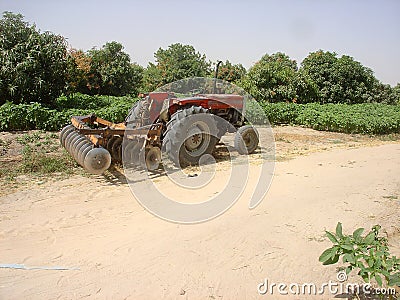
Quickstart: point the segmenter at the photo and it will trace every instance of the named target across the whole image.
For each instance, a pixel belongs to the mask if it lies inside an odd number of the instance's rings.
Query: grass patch
[[[0,169],[0,179],[4,180],[7,182],[13,182],[17,177],[22,175],[47,176],[56,173],[60,175],[67,175],[76,173],[78,166],[74,159],[70,156],[66,150],[62,148],[59,142],[57,134],[53,133],[48,133],[41,131],[36,131],[28,133],[21,134],[15,139],[19,147],[17,150],[18,155],[10,157],[3,158],[3,162]],[[11,143],[8,140],[8,145]]]
[[[60,173],[71,174],[76,166],[75,162],[71,161],[71,157],[66,154],[59,156],[50,156],[43,152],[35,152],[30,148],[25,148],[22,161],[21,168],[22,173],[50,174],[51,173]]]

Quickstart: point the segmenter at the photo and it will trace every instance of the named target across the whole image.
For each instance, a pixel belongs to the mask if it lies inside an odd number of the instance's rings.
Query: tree
[[[217,78],[220,79],[225,80],[225,81],[234,83],[237,82],[243,78],[246,74],[246,70],[243,66],[242,64],[233,64],[227,60],[219,66],[219,69]]]
[[[266,54],[256,63],[249,70],[242,84],[246,91],[253,95],[258,100],[266,100],[272,102],[291,100],[295,98],[295,92],[290,84],[297,70],[296,62],[291,60],[288,56],[279,52],[271,55]]]
[[[395,99],[395,103],[399,105],[400,105],[400,83],[396,83],[398,84],[392,89],[393,91],[393,92]]]
[[[51,104],[55,98],[59,96],[65,87],[67,59],[66,41],[62,36],[47,32],[41,33],[36,29],[35,25],[31,25],[23,20],[24,17],[20,14],[14,14],[10,12],[4,12],[0,24],[0,104],[8,100],[18,103],[40,102],[48,104]]]
[[[107,43],[100,49],[93,49],[88,52],[91,61],[88,75],[87,92],[91,94],[97,94],[119,96],[137,93],[142,81],[143,73],[143,68],[135,63],[131,64],[129,55],[122,51],[123,47],[120,43],[113,41],[114,42]]]
[[[400,92],[399,94],[397,90],[397,95],[396,92],[396,88],[397,87],[393,88],[388,84],[384,84],[376,80],[372,91],[373,97],[373,101],[379,103],[390,104],[394,104],[399,103],[400,97]]]
[[[294,78],[293,78],[291,83],[292,87],[292,89],[296,91],[296,96],[292,101],[296,103],[305,103],[316,102],[318,99],[318,87],[308,75],[304,72],[301,71],[303,70],[298,70],[295,74]]]
[[[75,49],[70,49],[68,53],[67,80],[67,93],[81,92],[85,92],[88,87],[89,77],[91,66],[92,60],[89,55],[87,55],[84,51]]]
[[[144,84],[144,89],[147,91],[151,91],[163,85],[179,80],[190,77],[205,77],[211,72],[210,67],[211,66],[210,62],[206,60],[206,56],[197,52],[193,46],[177,43],[171,45],[166,49],[159,48],[154,55],[156,63],[149,63],[149,64],[145,71],[143,80]]]
[[[303,60],[300,70],[309,77],[316,85],[319,91],[317,100],[322,103],[355,103],[370,102],[374,100],[373,94],[373,90],[376,79],[373,75],[373,71],[364,66],[359,62],[355,61],[352,57],[344,55],[338,58],[336,53],[320,51],[311,53]]]
[[[318,92],[316,85],[307,74],[298,71],[296,60],[292,60],[285,54],[279,52],[271,55],[266,54],[252,67],[244,78],[241,84],[248,93],[252,94],[258,101],[279,102],[285,101],[286,102],[305,103],[315,101]]]

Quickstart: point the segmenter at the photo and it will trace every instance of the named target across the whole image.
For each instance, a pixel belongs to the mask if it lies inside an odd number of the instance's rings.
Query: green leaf
[[[352,270],[352,266],[350,266],[346,267],[346,270],[345,271],[347,276]]]
[[[364,271],[365,270],[365,266],[364,265],[361,261],[357,261],[357,267],[360,268],[361,271]]]
[[[379,276],[381,275],[375,274],[375,278],[377,282],[380,287],[382,286],[382,278]]]
[[[383,275],[387,278],[391,277],[390,276],[390,274],[387,270],[383,269],[379,271],[383,274],[381,275]]]
[[[342,223],[340,222],[339,221],[336,227],[336,234],[339,238],[343,238],[342,227]]]
[[[323,261],[323,265],[329,265],[334,264],[338,262],[340,256],[337,253],[335,256],[331,257],[327,260],[324,263]]]
[[[353,245],[347,244],[343,244],[345,245],[341,245],[341,248],[346,250],[350,250],[350,251],[354,250]]]
[[[331,256],[334,256],[337,250],[337,247],[332,247],[327,249],[320,255],[319,260],[320,262],[324,262],[329,261],[327,260],[333,257]]]
[[[382,260],[378,257],[376,257],[374,265],[376,266],[374,267],[380,269],[382,265]]]
[[[346,263],[344,262],[348,262],[352,264],[354,264],[355,263],[355,259],[353,254],[347,253],[343,256],[343,262]]]
[[[364,228],[360,228],[356,229],[353,233],[353,237],[357,240],[361,235],[364,230]]]
[[[338,241],[335,236],[331,233],[327,231],[326,230],[326,235],[331,242],[334,243],[338,243]]]
[[[338,251],[339,249],[339,247],[338,246],[334,246],[332,249],[332,253],[331,258],[333,258],[337,255],[339,255]]]
[[[375,240],[375,236],[374,232],[370,232],[364,239],[363,242],[366,244],[370,244]]]
[[[369,258],[367,262],[369,267],[372,267],[374,265],[374,261],[371,257],[370,260]]]

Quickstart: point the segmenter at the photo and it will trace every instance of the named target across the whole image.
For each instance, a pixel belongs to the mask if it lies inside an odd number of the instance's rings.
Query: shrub
[[[345,265],[343,268],[348,275],[352,270],[358,270],[357,274],[367,283],[374,279],[380,287],[384,281],[390,286],[400,286],[400,259],[390,254],[388,246],[388,242],[386,238],[379,235],[380,225],[375,225],[370,232],[363,236],[364,228],[359,228],[350,235],[343,234],[342,229],[342,224],[338,223],[336,227],[336,233],[326,231],[326,235],[333,244],[331,248],[326,249],[319,257],[319,261],[326,265],[338,263],[340,256]]]
[[[369,103],[351,105],[345,104],[327,104],[309,103],[305,104],[287,103],[275,103],[259,102],[266,116],[272,125],[287,124],[298,125],[320,130],[348,133],[377,134],[400,133],[400,105],[392,105]],[[59,97],[55,102],[55,108],[50,108],[38,103],[24,104],[15,104],[8,102],[0,107],[0,131],[40,129],[55,131],[70,123],[71,116],[86,115],[93,113],[100,117],[115,123],[123,122],[132,106],[138,99],[127,97],[93,96],[78,94],[73,97]],[[250,116],[257,118],[257,112],[254,107],[248,107]]]
[[[54,131],[60,130],[63,126],[69,124],[71,116],[86,115],[93,113],[100,117],[117,123],[123,121],[127,115],[129,110],[137,99],[128,97],[91,96],[79,94],[75,98],[59,97],[55,102],[56,108],[49,108],[39,103],[23,104],[15,104],[8,102],[0,107],[0,131],[40,129]]]
[[[283,103],[272,103],[260,102],[267,117],[272,124],[288,124],[304,126],[319,130],[331,131],[347,133],[378,134],[400,133],[400,105],[390,105],[371,103],[357,104],[353,105],[343,104],[327,104],[311,103],[305,104]]]

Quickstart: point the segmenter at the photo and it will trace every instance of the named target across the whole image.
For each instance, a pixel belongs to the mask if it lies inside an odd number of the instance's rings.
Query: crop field
[[[400,132],[400,105],[393,105],[373,103],[353,104],[323,104],[315,103],[301,104],[280,102],[272,103],[261,101],[259,103],[269,121],[273,125],[288,124],[302,126],[318,130],[348,133],[373,134],[387,134]],[[115,122],[123,122],[129,110],[138,98],[126,96],[122,97],[106,96],[91,96],[83,94],[76,94],[72,96],[62,96],[57,99],[52,108],[39,103],[25,104],[18,104],[6,103],[0,107],[0,131],[11,130],[31,130],[36,129],[54,131],[60,130],[64,125],[69,124],[72,115],[85,115],[94,113],[100,117]]]

